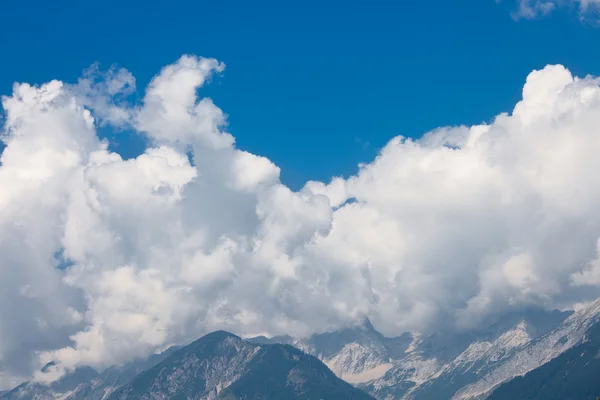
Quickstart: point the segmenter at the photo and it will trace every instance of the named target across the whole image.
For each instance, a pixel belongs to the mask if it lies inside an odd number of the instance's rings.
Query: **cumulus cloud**
[[[600,85],[596,77],[576,78],[563,66],[549,66],[528,76],[522,99],[511,113],[501,114],[488,124],[439,128],[416,140],[394,137],[371,163],[361,165],[355,176],[308,183],[296,193],[279,181],[280,170],[269,159],[237,149],[232,135],[226,131],[226,116],[210,99],[198,98],[197,91],[225,67],[216,60],[186,56],[161,71],[150,83],[142,99],[131,99],[135,80],[127,70],[91,68],[76,85],[53,81],[39,87],[16,83],[12,95],[1,99],[6,115],[2,138],[6,145],[0,161],[0,376],[2,381],[30,375],[49,360],[56,365],[35,377],[48,381],[82,364],[102,368],[134,359],[179,343],[186,343],[213,329],[226,329],[243,335],[288,333],[296,336],[334,328],[367,316],[387,335],[410,330],[429,331],[445,327],[468,329],[510,309],[527,306],[567,307],[589,301],[598,295],[597,244],[600,237],[600,157]],[[148,138],[148,149],[135,159],[124,159],[98,138],[96,129],[103,124],[131,129]]]
[[[597,17],[600,5],[600,0],[518,0],[518,7],[513,14],[514,18],[518,19],[522,18],[527,19],[532,19],[549,14],[551,12],[557,8],[566,7],[577,10],[582,20],[586,20],[590,18]]]

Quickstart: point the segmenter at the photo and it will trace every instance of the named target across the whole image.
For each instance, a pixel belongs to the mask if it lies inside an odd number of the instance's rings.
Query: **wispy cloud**
[[[600,0],[518,0],[517,8],[513,13],[513,17],[516,19],[534,19],[548,14],[558,8],[567,8],[576,10],[582,20],[589,20],[598,17],[598,12],[600,5]]]

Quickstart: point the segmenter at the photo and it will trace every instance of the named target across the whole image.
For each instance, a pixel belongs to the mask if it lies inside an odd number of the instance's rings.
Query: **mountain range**
[[[282,336],[269,339],[262,337],[248,339],[258,343],[287,343],[314,355],[323,361],[336,375],[362,389],[379,399],[433,399],[468,398],[477,398],[489,392],[498,384],[515,376],[508,374],[501,375],[502,367],[509,364],[509,360],[518,355],[520,349],[582,314],[578,313],[540,310],[526,310],[508,314],[484,329],[471,331],[466,333],[440,332],[425,336],[406,333],[396,338],[387,338],[378,332],[368,320],[355,327],[328,333],[317,334],[305,339]],[[532,365],[540,362],[531,360]]]
[[[185,347],[170,349],[166,352],[135,363],[107,370],[100,374],[90,368],[80,368],[48,386],[29,381],[2,395],[0,399],[47,400],[53,399],[70,400],[98,399],[109,400],[134,399],[139,400],[161,399],[188,400],[212,399],[233,400],[305,399],[374,400],[371,396],[339,378],[318,359],[291,346],[282,344],[264,345],[254,344],[228,332],[218,331],[207,335]],[[149,367],[140,371],[145,366]]]
[[[0,399],[65,400],[178,399],[396,399],[550,399],[596,399],[600,394],[600,387],[591,377],[600,370],[600,299],[575,312],[536,310],[522,310],[505,315],[487,327],[466,332],[438,332],[428,335],[406,333],[394,338],[384,337],[367,319],[355,326],[301,338],[287,336],[243,338],[221,331],[207,335],[185,347],[174,347],[160,354],[122,366],[110,368],[100,373],[85,367],[77,370],[48,386],[32,383],[25,383],[2,395]]]

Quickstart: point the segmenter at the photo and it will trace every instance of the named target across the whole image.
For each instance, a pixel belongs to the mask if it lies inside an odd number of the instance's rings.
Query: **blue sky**
[[[185,52],[218,59],[228,64],[225,73],[201,90],[229,115],[230,129],[240,148],[268,157],[282,168],[282,180],[296,189],[309,179],[328,180],[331,176],[354,174],[359,162],[373,160],[379,148],[395,135],[416,137],[433,128],[446,125],[479,123],[510,109],[520,97],[523,82],[529,72],[550,63],[564,63],[575,75],[600,74],[600,54],[597,50],[600,30],[580,22],[575,10],[561,9],[539,19],[515,21],[511,16],[517,5],[510,1],[479,0],[443,1],[258,1],[248,2],[228,0],[218,2],[173,0],[167,2],[106,0],[102,2],[1,0],[0,31],[3,42],[0,69],[0,94],[10,94],[13,81],[42,83],[55,78],[73,82],[90,63],[99,62],[103,69],[115,63],[132,71],[141,91],[154,74]],[[141,150],[140,138],[121,137],[119,151],[127,157]]]

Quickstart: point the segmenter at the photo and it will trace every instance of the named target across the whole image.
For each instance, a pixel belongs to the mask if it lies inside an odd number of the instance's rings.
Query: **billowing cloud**
[[[236,149],[233,135],[226,132],[226,115],[209,99],[197,98],[197,91],[225,67],[215,60],[186,56],[164,69],[150,82],[143,99],[131,99],[136,80],[125,70],[112,69],[104,73],[93,67],[74,85],[53,81],[39,87],[17,83],[11,96],[2,98],[5,117],[0,175],[0,376],[3,381],[29,375],[51,359],[57,364],[36,378],[46,381],[82,364],[100,368],[134,359],[174,344],[188,342],[210,330],[225,329],[244,335],[288,333],[298,335],[329,329],[369,316],[377,327],[389,335],[409,330],[430,331],[445,326],[466,330],[511,308],[529,306],[567,307],[588,301],[599,294],[597,242],[600,238],[600,98],[598,78],[575,78],[562,65],[531,72],[523,89],[523,98],[510,114],[501,114],[488,124],[439,128],[416,140],[394,137],[371,163],[361,165],[355,175],[347,179],[336,177],[329,182],[309,182],[296,193],[279,181],[280,169],[266,158]],[[124,159],[98,138],[97,128],[102,125],[125,127],[147,137],[149,146],[138,158]]]

